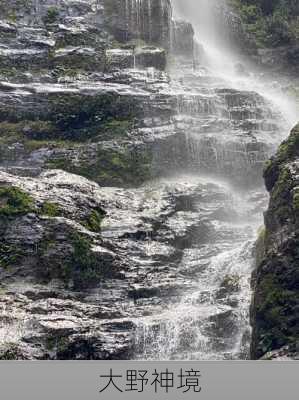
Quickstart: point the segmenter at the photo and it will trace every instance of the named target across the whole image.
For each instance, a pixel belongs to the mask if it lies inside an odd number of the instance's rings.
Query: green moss
[[[266,163],[264,171],[264,176],[267,189],[271,191],[276,184],[276,183],[279,178],[281,182],[277,185],[280,186],[282,181],[286,176],[284,165],[295,160],[299,155],[299,124],[292,130],[288,139],[281,144],[277,153],[275,157],[274,157]]]
[[[5,217],[14,216],[31,212],[34,210],[34,206],[33,199],[26,193],[20,189],[16,187],[0,187],[0,217]]]
[[[258,232],[258,238],[255,247],[255,255],[256,265],[259,266],[263,261],[266,255],[266,246],[267,232],[265,227],[264,226],[260,228]]]
[[[137,99],[132,96],[122,96],[113,94],[87,95],[79,95],[75,94],[69,95],[53,93],[47,94],[48,108],[38,115],[29,109],[16,113],[0,109],[0,137],[15,137],[16,140],[66,141],[77,142],[97,140],[103,140],[120,137],[126,137],[129,131],[134,128],[135,122],[143,113],[141,104]]]
[[[100,232],[101,230],[101,225],[106,213],[105,211],[99,208],[92,210],[88,217],[81,223],[88,229],[94,232]]]
[[[48,121],[22,121],[14,123],[10,122],[0,122],[0,145],[4,146],[4,147],[18,142],[23,144],[24,148],[27,153],[43,148],[59,148],[76,147],[80,143],[76,143],[72,140],[67,140],[63,139],[63,134]]]
[[[256,302],[256,320],[259,327],[260,343],[258,351],[263,354],[271,350],[279,348],[287,343],[291,343],[296,335],[296,330],[292,328],[296,319],[294,315],[294,311],[298,302],[298,295],[294,291],[287,288],[284,281],[272,272],[263,275],[258,284],[258,302]]]
[[[74,234],[72,240],[73,252],[71,258],[68,263],[65,264],[65,276],[68,281],[72,279],[75,289],[83,289],[94,285],[96,286],[101,280],[109,275],[109,270],[95,255],[91,250],[91,244],[89,240],[79,234]]]
[[[61,215],[61,211],[58,205],[54,203],[48,202],[44,202],[41,207],[40,212],[41,215],[45,215],[51,217],[56,217]]]
[[[7,268],[18,263],[24,254],[21,247],[6,242],[5,237],[5,232],[7,227],[11,222],[11,220],[17,216],[26,214],[35,210],[33,199],[26,193],[16,187],[0,187],[0,237],[1,241],[0,246],[0,268]]]
[[[152,177],[151,172],[151,155],[146,151],[131,151],[133,150],[116,151],[108,149],[99,149],[97,156],[91,161],[84,161],[74,164],[71,160],[63,158],[52,159],[47,163],[47,167],[53,169],[62,169],[68,172],[83,176],[96,182],[103,186],[115,186],[128,187],[141,185]]]
[[[7,342],[9,343],[4,343],[0,348],[0,360],[5,361],[14,360],[18,360],[23,359],[22,354],[20,351],[18,344],[13,342]]]
[[[53,24],[58,22],[59,20],[59,10],[57,7],[51,6],[53,7],[49,7],[47,11],[45,16],[43,17],[43,21],[45,25]]]
[[[49,149],[58,148],[64,148],[73,147],[77,146],[73,142],[64,140],[27,140],[23,141],[24,148],[26,152],[30,153],[36,150],[38,150],[42,148],[51,148]]]
[[[279,178],[275,185],[273,190],[271,194],[271,201],[280,204],[286,200],[289,200],[290,195],[290,191],[293,183],[292,178],[290,171],[287,167],[283,167],[280,172]]]
[[[299,189],[296,189],[293,195],[293,203],[292,201],[293,208],[296,213],[299,213]]]
[[[5,138],[9,138],[15,141],[22,139],[24,131],[24,124],[23,122],[17,123],[4,122],[6,121],[0,123],[0,137],[1,139]]]
[[[61,96],[58,98],[53,98],[50,102],[50,113],[49,117],[59,132],[59,136],[64,139],[77,140],[87,140],[99,135],[101,131],[106,132],[116,131],[123,134],[126,129],[133,124],[134,118],[138,112],[138,107],[135,100],[130,97],[107,94],[99,96]]]
[[[54,336],[50,337],[47,337],[45,343],[45,347],[52,352],[55,351],[57,355],[57,353],[64,352],[67,348],[69,343],[67,337],[59,336]]]
[[[38,275],[43,282],[49,282],[53,279],[59,279],[64,283],[66,287],[71,287],[75,290],[80,290],[96,286],[104,279],[111,276],[112,272],[109,265],[100,259],[91,249],[92,243],[90,239],[77,232],[72,232],[63,246],[65,250],[61,255],[61,242],[59,244],[54,232],[51,236],[44,239],[39,248]],[[58,254],[54,258],[53,254]]]
[[[100,135],[102,139],[109,139],[128,136],[128,134],[134,127],[134,120],[133,118],[131,119],[113,119],[109,120],[102,126],[101,130]]]
[[[30,13],[31,10],[32,12],[32,0],[14,0],[13,2],[9,0],[1,0],[0,3],[0,14],[2,18],[11,18],[14,20],[16,19],[18,14],[20,14],[20,10],[24,13]]]
[[[28,121],[25,120],[17,122],[8,122],[4,121],[0,123],[0,138],[3,139],[4,138],[11,142],[14,141],[18,141],[24,143],[25,147],[31,141],[37,140],[42,141],[48,138],[55,138],[55,127],[48,121],[34,120],[36,121]]]
[[[299,125],[297,125],[291,132],[291,133],[288,139],[281,144],[278,151],[277,156],[280,162],[285,162],[285,161],[293,159],[298,156],[299,152]]]
[[[13,67],[10,68],[6,67],[0,65],[0,76],[1,76],[8,79],[12,80],[13,79],[19,75],[19,70],[17,68]]]
[[[23,254],[18,247],[10,244],[6,244],[5,242],[0,244],[0,268],[7,268],[19,262],[23,255]]]

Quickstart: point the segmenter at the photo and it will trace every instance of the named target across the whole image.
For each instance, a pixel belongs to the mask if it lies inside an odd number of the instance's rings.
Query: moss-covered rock
[[[299,155],[299,124],[292,130],[288,139],[283,142],[280,146],[278,151],[275,157],[268,161],[265,168],[264,173],[265,182],[267,190],[271,191],[275,184],[278,178],[280,173],[280,169],[283,167],[286,162],[290,162],[295,160]]]
[[[101,230],[101,225],[104,218],[106,214],[106,212],[102,209],[98,207],[90,212],[89,214],[82,223],[86,228],[94,232],[100,232]]]
[[[0,359],[1,361],[18,360],[25,360],[26,358],[18,343],[13,342],[9,342],[0,345]]]
[[[46,201],[46,202],[43,203],[39,211],[41,215],[45,215],[51,217],[56,217],[61,215],[61,211],[59,205],[56,204],[51,202]]]
[[[9,186],[0,187],[0,268],[9,268],[20,262],[24,254],[24,250],[23,247],[17,244],[6,241],[6,230],[14,220],[20,217],[36,210],[35,207],[34,200],[25,192],[17,187]]]
[[[19,262],[22,257],[23,253],[19,247],[11,244],[6,243],[4,238],[4,240],[0,245],[0,268],[7,268],[12,266]]]
[[[6,218],[13,217],[17,215],[25,214],[33,210],[33,201],[31,197],[26,193],[20,189],[16,187],[0,187],[0,218]]]
[[[38,269],[37,273],[42,282],[49,282],[54,279],[58,279],[64,282],[65,286],[76,290],[80,290],[98,286],[102,280],[110,277],[114,275],[113,262],[113,257],[108,251],[98,252],[92,249],[92,241],[87,237],[75,231],[70,231],[63,241],[59,241],[55,232],[45,238],[39,248],[39,254]]]
[[[74,160],[63,155],[57,158],[52,158],[47,162],[47,167],[51,169],[62,169],[68,172],[83,176],[98,183],[102,186],[117,187],[135,187],[140,185],[152,178],[152,159],[151,152],[146,149],[138,149],[122,148],[118,149],[108,148],[99,148],[95,156],[91,159]]]
[[[293,129],[289,138],[280,147],[276,156],[272,158],[266,167],[265,175],[267,187],[270,192],[270,201],[268,210],[265,215],[265,228],[260,235],[256,248],[256,258],[257,266],[253,278],[253,286],[254,292],[251,317],[253,326],[252,347],[252,358],[260,358],[265,354],[286,346],[295,346],[299,339],[299,315],[298,311],[299,297],[299,204],[298,181],[299,167],[298,163],[299,153],[299,125]]]

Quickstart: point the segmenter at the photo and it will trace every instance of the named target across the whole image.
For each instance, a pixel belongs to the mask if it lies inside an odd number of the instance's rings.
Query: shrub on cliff
[[[258,47],[272,47],[290,44],[290,43],[295,42],[299,39],[299,2],[296,0],[230,0],[231,3],[241,16],[245,25],[254,38]]]

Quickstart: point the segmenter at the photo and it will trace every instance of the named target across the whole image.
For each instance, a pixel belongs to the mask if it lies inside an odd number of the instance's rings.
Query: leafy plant
[[[16,187],[2,187],[0,190],[0,216],[12,216],[21,214],[25,214],[30,212],[34,210],[33,202],[32,198],[26,193],[20,189]]]
[[[49,24],[53,24],[57,22],[59,18],[59,12],[58,8],[54,7],[49,7],[46,14],[43,18],[43,20],[44,24],[48,25]]]

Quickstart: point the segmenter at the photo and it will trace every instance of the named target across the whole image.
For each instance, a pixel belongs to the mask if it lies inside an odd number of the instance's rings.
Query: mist
[[[229,25],[225,23],[220,23],[215,14],[215,8],[222,5],[225,6],[226,0],[172,0],[174,11],[174,18],[180,19],[184,19],[192,23],[195,33],[195,40],[203,46],[205,56],[204,63],[211,71],[226,82],[226,84],[237,89],[252,90],[252,87],[263,96],[272,102],[282,113],[287,122],[289,130],[295,124],[299,117],[298,112],[298,108],[294,100],[284,94],[280,77],[276,76],[274,81],[270,74],[267,80],[267,73],[259,74],[253,64],[234,44],[230,42]],[[240,64],[245,73],[242,77],[237,71]]]
[[[195,30],[196,39],[202,42],[207,42],[216,44],[220,44],[224,45],[224,38],[226,38],[226,32],[223,32],[224,27],[222,24],[221,27],[215,23],[215,19],[214,10],[217,4],[224,3],[224,1],[214,0],[173,0],[174,12],[175,17],[182,18],[187,20],[191,22]],[[228,45],[230,43],[225,43]]]

